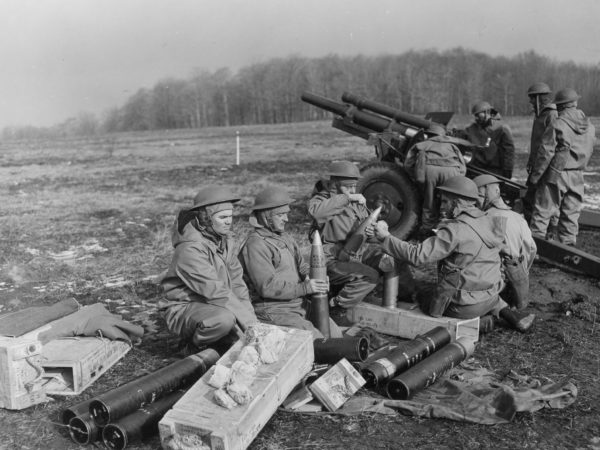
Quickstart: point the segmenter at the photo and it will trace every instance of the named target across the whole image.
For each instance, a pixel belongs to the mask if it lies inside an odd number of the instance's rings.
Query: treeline
[[[558,62],[531,51],[512,57],[497,57],[461,48],[441,52],[435,50],[411,51],[396,55],[342,57],[337,54],[315,59],[296,56],[277,58],[244,67],[234,74],[227,67],[214,71],[195,71],[188,79],[172,78],[161,80],[151,89],[140,89],[121,106],[108,111],[100,119],[86,112],[63,123],[47,129],[30,127],[8,128],[3,131],[4,138],[44,137],[71,135],[87,135],[99,132],[112,132],[278,123],[315,120],[331,117],[328,113],[300,101],[301,92],[306,90],[339,100],[343,91],[350,91],[414,114],[440,110],[453,111],[458,114],[469,114],[471,104],[480,99],[488,100],[504,115],[527,115],[530,110],[526,93],[528,86],[536,81],[545,81],[556,90],[573,86],[582,96],[580,107],[589,115],[600,114],[600,65],[578,65],[572,62]]]

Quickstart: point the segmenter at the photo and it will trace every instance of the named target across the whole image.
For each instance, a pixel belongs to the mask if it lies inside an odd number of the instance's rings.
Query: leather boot
[[[511,327],[522,333],[528,331],[534,323],[535,318],[535,314],[528,314],[511,309],[508,306],[499,312],[500,317],[504,319]]]

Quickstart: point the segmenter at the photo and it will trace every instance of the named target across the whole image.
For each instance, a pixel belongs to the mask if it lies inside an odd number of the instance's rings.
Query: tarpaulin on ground
[[[336,413],[348,415],[370,412],[395,415],[398,411],[404,414],[430,418],[442,418],[473,423],[492,425],[511,422],[517,412],[531,412],[546,408],[564,408],[575,402],[577,395],[577,387],[567,379],[556,382],[548,379],[544,382],[534,378],[520,375],[512,370],[502,379],[487,369],[470,364],[464,364],[450,372],[424,391],[418,393],[409,400],[397,400],[383,399],[364,390],[358,395],[348,400]]]

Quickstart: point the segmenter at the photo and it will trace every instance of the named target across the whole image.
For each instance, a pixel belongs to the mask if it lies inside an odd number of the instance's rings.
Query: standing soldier
[[[439,220],[438,214],[439,208],[439,203],[436,199],[436,187],[442,184],[451,177],[466,174],[466,165],[460,150],[451,138],[446,137],[446,129],[441,125],[433,122],[425,132],[429,135],[433,135],[429,139],[419,142],[409,149],[405,162],[405,169],[412,175],[420,190],[423,198],[420,235],[423,238],[429,237]]]
[[[211,344],[217,344],[220,350],[226,350],[248,325],[257,321],[243,278],[243,271],[230,235],[234,203],[240,200],[224,187],[208,187],[200,190],[195,197],[192,208],[180,211],[173,227],[172,240],[175,250],[171,264],[161,286],[168,303],[161,306],[168,329],[181,337],[183,346],[187,353],[194,353]]]
[[[536,187],[535,202],[530,226],[534,237],[545,239],[551,217],[558,215],[558,238],[561,243],[575,246],[578,232],[578,222],[584,195],[584,184],[583,171],[592,154],[595,138],[595,128],[581,110],[577,109],[579,96],[573,88],[567,88],[557,92],[554,102],[558,110],[558,117],[544,135],[542,144],[539,148],[538,155],[530,174],[529,181]]]
[[[513,170],[515,148],[512,134],[510,128],[505,124],[501,123],[501,116],[487,101],[479,101],[473,105],[471,111],[475,118],[474,122],[465,129],[461,135],[475,145],[472,149],[473,153],[470,163],[473,166],[488,170],[493,173],[511,179]]]
[[[356,192],[357,182],[360,177],[359,169],[352,162],[346,161],[332,163],[329,174],[330,178],[328,183],[317,183],[314,194],[309,201],[308,210],[313,219],[313,229],[318,229],[322,237],[325,256],[327,260],[327,272],[331,285],[341,287],[339,293],[331,299],[330,305],[348,309],[360,302],[375,288],[379,278],[379,272],[369,265],[365,264],[364,250],[363,246],[346,261],[340,260],[340,254],[346,241],[364,220],[368,218],[369,212],[366,206],[366,198],[361,194]]]
[[[510,308],[499,296],[503,283],[501,276],[501,264],[499,249],[503,244],[503,223],[481,211],[475,204],[479,197],[477,186],[472,180],[462,176],[457,176],[449,179],[437,189],[441,192],[440,215],[446,219],[442,221],[435,235],[418,244],[413,244],[400,240],[389,233],[386,222],[381,221],[369,230],[368,235],[373,235],[380,241],[384,252],[396,258],[416,266],[438,262],[438,281],[437,290],[433,296],[420,299],[421,310],[434,317],[446,316],[464,319],[469,319],[491,314],[502,317],[512,327],[522,332],[530,328],[535,318],[532,314],[526,315]]]
[[[506,222],[504,238],[505,245],[501,254],[503,267],[506,280],[506,287],[500,295],[511,305],[519,309],[525,308],[528,304],[529,282],[529,271],[535,257],[537,249],[529,228],[523,217],[505,204],[500,195],[500,181],[492,175],[484,174],[473,179],[479,191],[478,206],[490,216],[505,218]]]
[[[528,179],[527,180],[527,191],[523,199],[523,211],[528,224],[531,218],[535,196],[535,184],[532,183],[529,177],[536,163],[539,154],[543,154],[543,137],[545,132],[558,116],[556,105],[552,103],[550,87],[546,83],[538,82],[530,86],[527,93],[535,116],[532,127],[529,156],[527,166]],[[553,217],[550,230],[555,230],[557,225],[557,218]]]
[[[315,338],[323,338],[322,334],[307,318],[307,297],[311,294],[328,292],[328,285],[325,281],[308,278],[309,266],[303,257],[298,245],[291,236],[284,232],[285,226],[288,221],[289,204],[293,201],[282,189],[272,187],[261,191],[256,197],[249,220],[253,228],[242,248],[240,257],[257,317],[263,322],[311,331]],[[335,323],[330,320],[331,337],[341,337],[341,332]]]

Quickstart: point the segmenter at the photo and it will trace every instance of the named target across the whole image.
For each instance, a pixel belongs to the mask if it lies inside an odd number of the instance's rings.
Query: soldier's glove
[[[76,327],[73,331],[74,336],[93,336],[104,337],[113,340],[122,340],[131,343],[133,337],[136,340],[142,337],[144,332],[143,327],[132,324],[121,319],[119,315],[110,314],[100,315],[90,318]]]
[[[503,171],[502,169],[502,176],[506,178],[511,179],[512,177],[512,170],[508,169],[504,169]]]

